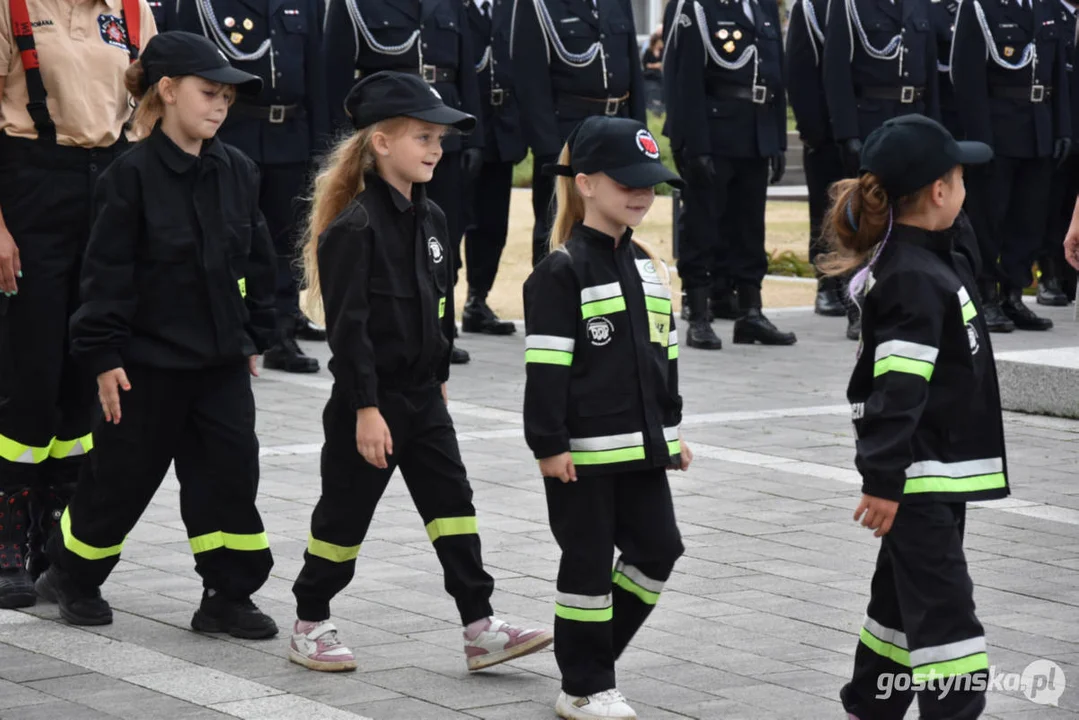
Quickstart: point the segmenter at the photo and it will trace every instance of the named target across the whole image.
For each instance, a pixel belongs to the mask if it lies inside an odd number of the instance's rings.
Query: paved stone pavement
[[[727,346],[717,354],[682,348],[681,376],[686,405],[685,435],[697,455],[693,469],[672,479],[686,550],[654,614],[619,664],[619,685],[645,719],[823,719],[843,717],[836,693],[850,671],[878,541],[850,520],[858,492],[844,391],[855,345],[842,338],[843,322],[793,310],[771,313],[776,322],[799,332],[794,348]],[[313,720],[365,717],[377,720],[550,719],[559,684],[553,653],[547,652],[471,677],[465,670],[458,619],[420,521],[399,478],[392,483],[361,552],[357,577],[333,605],[335,620],[359,658],[359,672],[343,675],[315,674],[285,661],[286,638],[257,642],[197,636],[187,628],[201,591],[177,508],[177,485],[169,479],[127,543],[123,559],[103,590],[117,612],[113,626],[83,630],[60,623],[55,606],[43,604],[26,612],[0,611],[0,716],[3,720],[123,718]],[[1057,708],[1035,704],[1013,686],[989,694],[989,717],[1005,720],[1079,717],[1079,422],[1008,414],[1007,433],[1014,497],[971,510],[966,541],[980,617],[986,626],[991,661],[999,672],[1019,672],[1039,657],[1055,660],[1070,683]],[[507,339],[464,336],[459,343],[473,353],[473,364],[455,369],[450,387],[452,409],[475,491],[486,562],[497,582],[494,604],[501,616],[535,626],[551,624],[558,552],[548,530],[541,482],[520,433],[523,335]],[[286,629],[293,619],[291,584],[300,567],[311,510],[319,495],[320,413],[330,385],[326,371],[317,376],[294,377],[268,371],[255,383],[263,458],[260,500],[276,561],[272,577],[256,599]],[[1079,345],[1070,310],[1057,310],[1055,332],[993,337],[999,350]],[[730,322],[716,327],[729,342]],[[307,346],[325,361],[326,347]]]

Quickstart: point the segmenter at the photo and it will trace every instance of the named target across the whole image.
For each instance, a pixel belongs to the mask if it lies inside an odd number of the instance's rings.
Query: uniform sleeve
[[[672,94],[673,105],[669,110],[672,136],[680,138],[684,154],[688,158],[711,154],[710,124],[706,113],[704,72],[706,57],[692,0],[687,0],[676,12],[670,43],[665,52],[666,60],[664,74],[671,73],[672,83],[678,87]]]
[[[448,280],[444,306],[440,306],[440,324],[442,332],[448,343],[448,348],[444,357],[440,359],[436,369],[436,379],[441,383],[447,382],[450,374],[452,352],[455,341],[455,303],[454,288],[452,284],[452,269],[455,265],[455,243],[449,242],[442,242],[445,259],[443,265],[447,270]],[[439,209],[434,214],[439,238],[449,238],[447,223],[444,213]],[[432,207],[438,208],[433,202]]]
[[[318,262],[329,346],[335,359],[334,378],[354,410],[378,405],[378,388],[374,349],[368,334],[370,307],[367,289],[371,257],[371,238],[369,230],[357,228],[345,218],[339,218],[319,237]]]
[[[833,135],[837,141],[860,138],[851,64],[853,48],[853,39],[845,0],[829,0],[825,32],[823,76],[826,100],[833,129]]]
[[[141,51],[145,48],[149,40],[157,34],[167,29],[159,27],[154,16],[152,9],[145,0],[140,0],[139,4],[140,12],[140,46],[139,51],[141,56]],[[168,14],[168,9],[173,3],[169,0],[165,0],[164,12],[163,14],[167,22]]]
[[[277,257],[265,219],[258,205],[260,182],[257,168],[252,162],[253,180],[249,191],[253,210],[251,220],[252,234],[245,281],[245,302],[250,316],[246,329],[260,354],[274,344],[276,332],[275,300]]]
[[[329,118],[332,130],[349,129],[351,125],[344,107],[344,100],[354,84],[357,53],[357,37],[346,4],[354,0],[328,0],[328,7],[323,36],[323,50],[326,96]]]
[[[945,299],[925,274],[910,274],[892,277],[874,287],[867,303],[873,303],[868,320],[862,327],[870,329],[872,343],[865,346],[875,348],[873,361],[873,389],[866,401],[856,443],[856,466],[863,479],[863,493],[877,497],[894,500],[902,499],[906,471],[913,461],[911,441],[925,407],[940,345],[943,317],[946,311]]]
[[[475,71],[475,60],[473,48],[473,40],[468,13],[467,4],[459,3],[458,16],[459,40],[458,45],[459,51],[457,81],[463,110],[476,118],[476,125],[473,131],[463,138],[462,147],[467,148],[482,148],[484,144],[483,116],[479,90],[478,75]]]
[[[667,384],[670,402],[664,421],[664,427],[675,427],[681,425],[683,401],[679,391],[678,374],[678,365],[679,349],[678,334],[675,322],[675,315],[672,307],[669,328],[668,359],[668,367]]]
[[[512,22],[510,50],[515,88],[528,90],[516,94],[521,110],[520,116],[525,137],[536,158],[545,158],[557,156],[561,149],[560,135],[554,109],[553,92],[550,75],[550,55],[546,37],[540,23],[535,3],[543,0],[515,0]]]
[[[784,46],[781,39],[779,46],[779,69],[781,76],[781,86],[775,94],[776,96],[773,106],[776,114],[776,125],[778,136],[778,145],[780,152],[785,153],[787,149],[787,105],[788,101],[786,89],[789,85],[788,81]],[[783,27],[780,21],[778,4],[774,2],[768,5],[774,26],[778,31]]]
[[[629,89],[630,94],[629,101],[629,117],[647,125],[646,107],[642,65],[640,52],[637,42],[637,34],[634,17],[630,3],[626,1],[624,11],[630,22],[631,31],[628,35],[628,46],[627,51],[629,55],[630,80]]]
[[[526,380],[524,406],[524,421],[526,442],[538,460],[570,451],[568,430],[566,426],[569,387],[580,307],[580,293],[569,256],[557,251],[538,266],[524,284],[524,309],[526,333]]]
[[[931,33],[926,42],[926,86],[924,99],[926,110],[925,114],[938,122],[942,122],[940,98],[940,74],[938,70],[939,52],[935,35]]]
[[[135,280],[136,249],[142,224],[141,216],[142,194],[138,175],[134,168],[114,166],[101,177],[95,188],[95,217],[83,262],[80,280],[81,305],[70,321],[71,352],[80,364],[94,376],[123,366],[121,353],[131,337],[130,323],[138,307],[138,298]]]
[[[325,17],[323,0],[312,0],[309,5],[316,19],[315,27],[306,35],[304,67],[305,71],[305,108],[307,112],[310,136],[310,147],[314,149],[314,154],[319,155],[327,149],[331,141],[329,110],[326,95],[326,69],[323,56],[323,29]]]
[[[1057,43],[1053,73],[1053,95],[1055,104],[1054,131],[1054,139],[1070,138],[1072,133],[1072,123],[1076,121],[1071,116],[1071,104],[1069,82],[1069,74],[1067,70],[1067,59],[1069,50],[1066,36],[1067,32],[1066,26]]]
[[[821,116],[817,107],[823,92],[819,67],[820,61],[815,41],[808,26],[808,19],[804,9],[804,3],[810,0],[797,0],[791,10],[786,40],[785,61],[787,68],[788,94],[799,132],[805,144],[812,148],[822,145],[828,135],[827,128],[820,127],[816,120]]]
[[[965,139],[983,142],[992,145],[992,133],[988,98],[987,71],[986,67],[987,51],[984,37],[975,14],[972,0],[961,0],[956,17],[951,60],[951,77],[957,108]]]

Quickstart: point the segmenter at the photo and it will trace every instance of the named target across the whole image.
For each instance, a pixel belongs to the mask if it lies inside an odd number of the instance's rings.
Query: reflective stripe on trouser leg
[[[621,559],[619,559],[612,573],[612,584],[631,594],[643,603],[649,605],[655,605],[664,586],[664,582],[650,578],[635,566],[627,564]]]
[[[96,561],[117,557],[121,554],[124,541],[113,545],[98,547],[79,539],[73,532],[70,507],[62,513],[60,524],[64,547],[73,554],[85,560]]]

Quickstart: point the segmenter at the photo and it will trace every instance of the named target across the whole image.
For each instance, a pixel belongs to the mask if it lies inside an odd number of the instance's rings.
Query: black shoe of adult
[[[848,340],[857,341],[860,339],[861,331],[861,319],[860,313],[854,316],[848,315],[848,324],[845,335]]]
[[[796,335],[791,332],[782,332],[765,316],[759,308],[750,308],[742,317],[735,321],[733,332],[733,342],[737,344],[750,344],[759,343],[765,345],[777,345],[781,346],[792,345],[796,343]]]
[[[7,609],[25,608],[35,605],[37,597],[34,588],[34,584],[24,567],[0,569],[0,608]]]
[[[263,364],[264,368],[281,370],[291,373],[315,373],[319,371],[319,363],[317,359],[305,355],[294,340],[287,340],[268,349],[263,357]]]
[[[452,364],[468,364],[470,361],[470,357],[469,353],[460,347],[454,346],[451,352],[451,358],[450,360]]]
[[[110,605],[102,598],[99,588],[88,589],[78,586],[68,574],[55,565],[51,565],[36,581],[35,586],[37,594],[41,599],[58,604],[61,617],[70,624],[82,626],[96,626],[112,624],[113,615]]]
[[[713,287],[710,300],[710,312],[709,321],[716,319],[736,320],[744,314],[740,311],[738,297],[735,290],[724,284],[721,284]]]
[[[295,326],[295,336],[300,339],[315,342],[327,340],[327,332],[325,328],[316,324],[302,313],[296,317]]]
[[[278,628],[274,620],[262,611],[248,598],[240,600],[228,599],[220,593],[205,589],[200,607],[192,617],[191,626],[196,631],[207,633],[226,633],[234,637],[246,639],[267,639],[278,635]]]
[[[1047,277],[1043,275],[1038,284],[1036,300],[1037,304],[1047,306],[1068,306],[1069,300],[1062,290],[1060,281],[1054,277]]]
[[[1054,325],[1052,319],[1040,317],[1034,313],[1022,299],[1022,292],[1018,290],[1011,290],[1001,301],[1001,309],[1006,317],[1014,323],[1015,327],[1021,330],[1044,331],[1052,329]]]
[[[1001,305],[1001,298],[995,281],[979,281],[978,286],[978,293],[981,299],[983,318],[989,332],[1000,333],[1010,333],[1016,329],[1016,325],[1003,311]]]
[[[498,336],[512,335],[517,331],[514,322],[501,320],[486,302],[484,295],[470,293],[462,314],[462,331],[470,333],[479,333]]]
[[[839,279],[832,277],[823,277],[818,280],[817,292],[814,306],[814,310],[817,315],[832,317],[841,317],[847,313],[838,288]]]
[[[718,350],[722,348],[722,341],[713,331],[708,319],[709,292],[707,288],[690,289],[686,294],[686,301],[690,311],[689,327],[687,333],[686,345],[693,348],[708,350]]]

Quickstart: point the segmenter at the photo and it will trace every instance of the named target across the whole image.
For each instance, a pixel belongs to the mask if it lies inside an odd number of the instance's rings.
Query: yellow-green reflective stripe
[[[912,672],[912,682],[917,683],[929,682],[930,677],[948,677],[962,675],[989,669],[987,654],[983,652],[955,660],[924,665],[914,668]]]
[[[585,609],[569,607],[556,603],[555,608],[555,612],[556,616],[566,620],[582,622],[604,622],[611,621],[613,617],[613,606],[601,609]]]
[[[587,319],[596,316],[610,314],[626,310],[625,298],[620,296],[602,300],[583,304],[581,310],[583,319]]]
[[[246,298],[246,278],[240,278],[238,281],[238,285],[241,297]]]
[[[439,320],[443,318],[445,314],[446,297],[441,297],[439,300],[438,310],[438,314]]]
[[[92,434],[88,434],[82,437],[72,440],[62,441],[54,438],[49,449],[49,457],[56,459],[60,459],[76,455],[80,455],[90,452],[93,448],[93,441]]]
[[[971,300],[962,306],[962,318],[964,323],[968,322],[977,315],[976,307]]]
[[[232,550],[247,551],[265,550],[269,548],[268,538],[265,532],[250,534],[236,534],[217,531],[190,538],[189,542],[194,554],[197,554],[223,548]]]
[[[874,364],[874,377],[890,372],[901,372],[920,376],[929,381],[933,373],[934,365],[928,362],[891,355],[877,360]]]
[[[661,298],[645,295],[646,310],[666,315],[670,315],[671,311],[671,300],[667,298]]]
[[[536,349],[528,349],[525,355],[526,363],[533,363],[571,366],[573,359],[573,353],[554,350]]]
[[[667,447],[669,455],[673,456],[680,453],[681,445],[679,440],[667,441]]]
[[[426,525],[426,531],[432,543],[441,537],[448,536],[478,533],[477,520],[475,516],[468,517],[437,518]]]
[[[993,473],[989,474],[962,478],[954,478],[935,476],[915,477],[905,481],[904,494],[912,494],[930,492],[970,492],[1001,488],[1005,487],[1006,482],[1004,473]]]
[[[860,634],[860,640],[864,644],[872,651],[905,667],[910,667],[910,661],[909,652],[890,643],[885,642],[872,635],[868,630],[863,627]]]
[[[621,572],[614,571],[612,577],[613,584],[633,594],[646,604],[651,605],[655,605],[658,601],[660,594],[647,590],[634,582]]]
[[[333,562],[340,563],[347,562],[356,559],[360,551],[361,545],[351,546],[341,546],[314,538],[313,535],[309,535],[308,545],[307,549],[310,554]]]
[[[0,457],[10,462],[35,464],[43,461],[49,456],[50,446],[39,447],[25,445],[0,434]]]
[[[576,451],[571,453],[573,462],[578,465],[593,465],[635,461],[645,459],[645,450],[642,446],[612,450],[596,451]]]
[[[123,542],[114,546],[103,548],[94,547],[79,540],[72,535],[71,528],[71,522],[68,510],[65,508],[61,518],[61,531],[66,549],[78,556],[91,561],[101,560],[121,554]]]
[[[668,360],[676,360],[679,356],[679,345],[670,345],[668,348]]]

